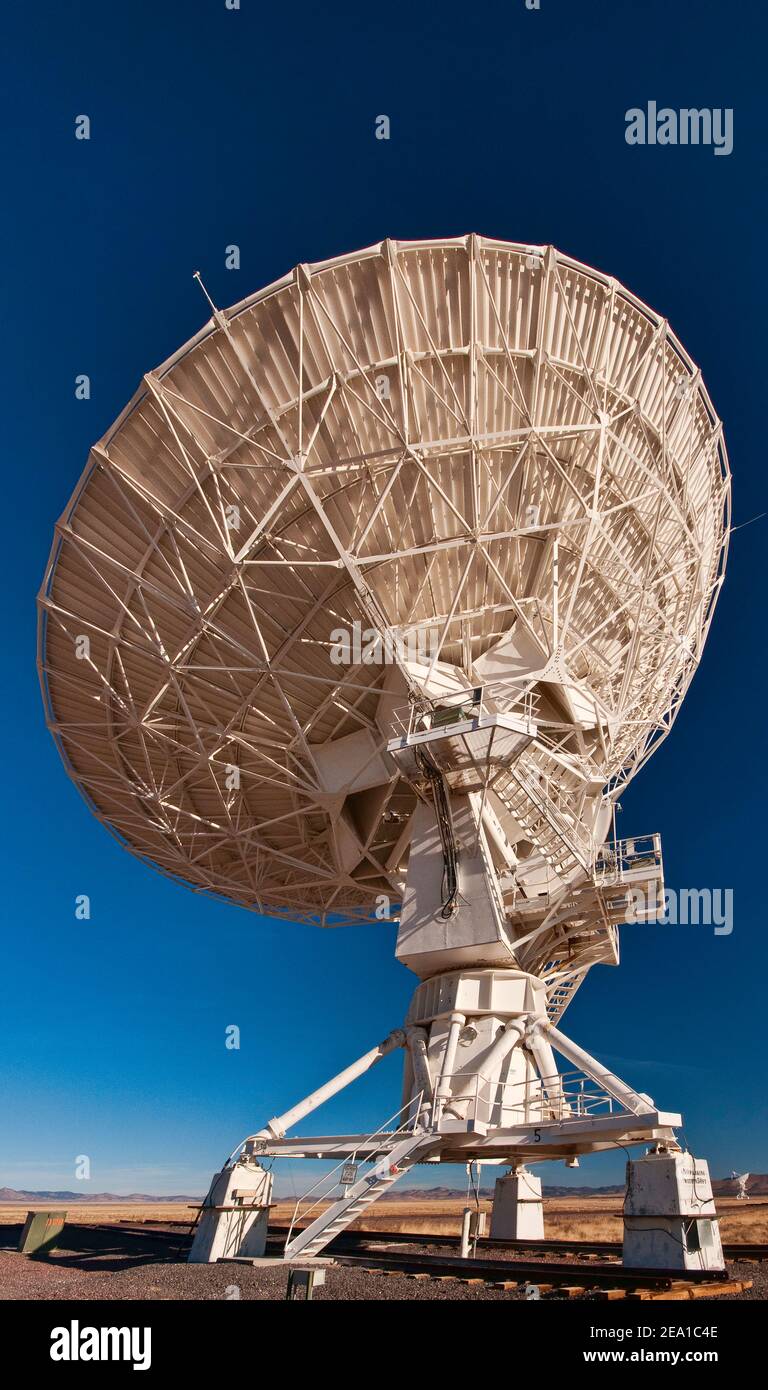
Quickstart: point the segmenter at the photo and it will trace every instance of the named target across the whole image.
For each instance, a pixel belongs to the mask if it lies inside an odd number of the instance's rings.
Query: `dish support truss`
[[[503,1164],[569,1158],[614,1147],[650,1143],[675,1151],[680,1115],[661,1111],[649,1096],[638,1092],[562,1033],[546,1017],[544,982],[519,970],[453,971],[426,981],[416,991],[404,1028],[398,1029],[342,1072],[244,1142],[234,1163],[216,1175],[202,1212],[190,1258],[193,1262],[263,1253],[271,1184],[261,1162],[266,1159],[313,1158],[332,1162],[333,1168],[311,1187],[296,1212],[306,1224],[288,1236],[283,1259],[314,1256],[418,1162]],[[405,1052],[403,1106],[375,1133],[289,1137],[288,1131],[397,1048]],[[264,1232],[259,1248],[253,1248],[253,1223]],[[569,1069],[558,1072],[554,1052],[566,1060]],[[215,1199],[225,1186],[231,1195],[224,1203]]]
[[[680,1115],[659,1110],[652,1098],[633,1089],[557,1028],[557,1021],[592,963],[618,959],[616,923],[634,915],[654,915],[663,892],[660,837],[614,842],[595,852],[577,824],[567,825],[540,784],[528,783],[514,769],[520,753],[536,736],[529,710],[503,716],[485,709],[482,691],[475,691],[457,709],[423,706],[410,716],[404,733],[387,748],[416,793],[408,870],[400,909],[396,955],[421,978],[404,1025],[349,1067],[242,1144],[236,1161],[214,1177],[189,1258],[194,1262],[264,1252],[272,1181],[260,1161],[282,1157],[332,1160],[334,1168],[310,1188],[304,1226],[288,1237],[284,1259],[316,1255],[417,1162],[513,1164],[550,1159],[570,1160],[581,1154],[647,1142],[674,1153]],[[396,1115],[375,1133],[291,1138],[288,1131],[397,1047],[405,1052],[402,1104]],[[522,793],[515,810],[519,819],[533,814],[530,832],[541,871],[539,894],[517,899],[517,855],[488,816],[488,786],[510,797],[509,776]],[[560,1072],[555,1053],[568,1065]]]

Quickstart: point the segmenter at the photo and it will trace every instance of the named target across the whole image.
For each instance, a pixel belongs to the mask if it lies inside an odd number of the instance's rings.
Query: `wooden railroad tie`
[[[668,1290],[636,1289],[627,1293],[628,1299],[647,1301],[655,1300],[678,1301],[725,1296],[741,1293],[752,1287],[753,1280],[744,1280],[738,1281],[730,1280],[716,1283],[698,1284],[675,1281]]]
[[[674,1279],[667,1288],[634,1285],[614,1287],[596,1286],[590,1282],[590,1274],[586,1269],[580,1282],[570,1284],[545,1282],[516,1278],[499,1280],[491,1275],[440,1274],[435,1271],[417,1271],[369,1266],[362,1266],[363,1272],[388,1277],[397,1277],[420,1281],[427,1280],[443,1283],[458,1283],[475,1286],[486,1284],[503,1291],[522,1290],[532,1286],[537,1288],[540,1297],[554,1299],[558,1297],[573,1298],[585,1296],[602,1301],[630,1300],[635,1301],[681,1301],[739,1294],[751,1288],[753,1280],[728,1280],[703,1283]],[[575,1267],[573,1277],[579,1278],[579,1272]]]
[[[598,1300],[613,1300],[624,1299],[635,1301],[680,1301],[707,1298],[741,1293],[752,1287],[752,1280],[747,1281],[729,1281],[706,1283],[675,1281],[666,1289],[636,1287],[632,1288],[598,1289],[589,1290],[591,1296]]]

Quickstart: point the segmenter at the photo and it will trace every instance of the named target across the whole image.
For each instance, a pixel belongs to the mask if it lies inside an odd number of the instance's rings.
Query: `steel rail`
[[[621,1257],[622,1241],[549,1239],[537,1240],[517,1240],[488,1237],[478,1237],[477,1249],[510,1249],[526,1253],[603,1255]],[[455,1234],[428,1232],[408,1232],[377,1230],[360,1231],[351,1230],[336,1238],[332,1245],[337,1248],[346,1243],[362,1244],[376,1242],[428,1246],[459,1246],[460,1237]],[[722,1243],[724,1258],[734,1261],[745,1259],[763,1261],[768,1259],[768,1244],[749,1242]],[[270,1227],[269,1237],[284,1238],[288,1228],[281,1226]]]
[[[598,1286],[665,1289],[681,1281],[716,1285],[729,1279],[726,1271],[660,1271],[656,1269],[626,1269],[615,1264],[580,1266],[573,1262],[467,1259],[452,1255],[402,1254],[389,1251],[383,1252],[348,1253],[340,1251],[332,1256],[341,1265],[414,1273],[425,1273],[437,1277],[454,1277],[466,1279],[481,1279],[491,1282],[510,1282],[534,1284],[584,1284],[585,1288]]]

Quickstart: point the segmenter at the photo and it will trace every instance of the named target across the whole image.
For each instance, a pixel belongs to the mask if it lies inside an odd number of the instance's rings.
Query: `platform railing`
[[[396,733],[409,738],[416,734],[443,728],[449,733],[452,724],[478,719],[487,714],[500,714],[514,716],[530,723],[535,722],[539,697],[531,690],[522,691],[518,696],[506,693],[502,699],[490,697],[491,686],[478,686],[449,693],[434,699],[425,695],[413,699],[408,705],[396,708],[391,715]]]
[[[448,1079],[458,1094],[448,1094],[443,1111],[445,1118],[479,1122],[487,1126],[509,1127],[514,1124],[540,1124],[552,1122],[590,1120],[601,1114],[610,1115],[624,1113],[625,1107],[582,1071],[572,1070],[546,1076],[511,1082],[490,1079],[482,1073],[454,1073]]]
[[[596,883],[614,884],[636,881],[640,870],[650,870],[649,877],[661,876],[662,868],[661,837],[656,833],[610,841],[601,846],[596,856],[594,874]]]

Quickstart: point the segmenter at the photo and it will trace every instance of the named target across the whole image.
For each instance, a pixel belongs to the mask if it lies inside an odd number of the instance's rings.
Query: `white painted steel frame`
[[[729,530],[730,478],[721,427],[698,371],[664,320],[612,279],[553,250],[473,237],[383,244],[302,268],[212,319],[195,338],[153,373],[93,452],[56,535],[40,598],[39,665],[48,721],[69,772],[97,816],[133,853],[181,882],[275,917],[332,924],[370,919],[376,895],[400,892],[413,794],[393,768],[377,821],[360,839],[358,864],[344,868],[340,842],[341,800],[324,794],[315,747],[361,729],[382,743],[375,716],[386,667],[331,665],[329,630],[359,622],[397,636],[437,626],[440,658],[466,670],[515,626],[545,650],[546,668],[534,691],[545,705],[538,738],[519,763],[528,785],[556,782],[556,814],[578,826],[589,790],[598,784],[614,797],[668,732],[697,664],[723,577]],[[557,701],[574,680],[595,706],[592,734]],[[90,638],[89,659],[76,658],[75,638]],[[502,712],[520,692],[495,691]],[[231,766],[239,771],[240,790],[226,787]],[[240,508],[240,530],[227,525],[232,506]],[[510,773],[509,797],[522,799]]]

